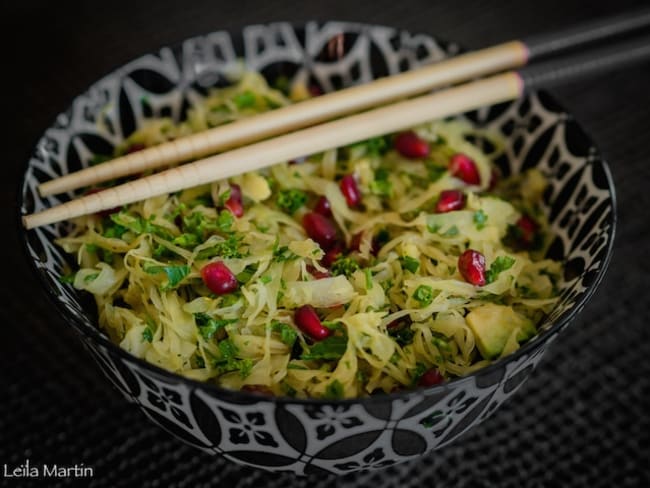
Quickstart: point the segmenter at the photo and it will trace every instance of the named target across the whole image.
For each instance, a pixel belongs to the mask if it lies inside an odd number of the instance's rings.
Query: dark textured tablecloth
[[[16,194],[23,168],[38,137],[72,98],[101,76],[137,56],[194,35],[275,20],[341,19],[389,25],[456,41],[470,49],[563,27],[584,19],[611,14],[649,3],[644,1],[619,0],[614,2],[481,0],[384,1],[380,0],[324,0],[320,2],[228,1],[129,1],[24,1],[3,3],[3,108],[1,200],[3,249],[9,249],[0,265],[2,293],[0,345],[0,486],[30,486],[38,481],[33,478],[9,478],[3,473],[28,461],[33,465],[54,464],[92,466],[94,476],[81,479],[48,479],[47,486],[141,487],[272,487],[387,486],[414,487],[650,487],[650,248],[650,63],[584,81],[568,83],[553,92],[587,129],[610,164],[617,190],[619,223],[613,260],[602,285],[578,319],[552,347],[526,385],[493,416],[456,443],[419,460],[382,471],[330,479],[299,478],[244,468],[190,448],[149,422],[136,406],[128,403],[108,383],[40,290],[19,245]]]

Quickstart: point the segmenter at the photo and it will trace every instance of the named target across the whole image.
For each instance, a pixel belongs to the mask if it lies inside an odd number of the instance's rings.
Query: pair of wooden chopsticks
[[[519,98],[526,92],[572,79],[622,67],[650,58],[650,38],[621,42],[619,37],[650,27],[650,8],[585,23],[562,31],[524,40],[517,40],[460,55],[414,70],[335,92],[277,109],[127,155],[41,184],[38,189],[42,196],[53,195],[108,180],[198,158],[203,158],[95,193],[22,217],[24,228],[29,229],[100,211],[232,176],[376,136],[399,131],[424,122]],[[611,41],[608,46],[577,53],[564,59],[543,62],[547,58],[605,40]],[[420,94],[446,86],[451,86],[425,95]],[[543,64],[527,66],[540,60]]]

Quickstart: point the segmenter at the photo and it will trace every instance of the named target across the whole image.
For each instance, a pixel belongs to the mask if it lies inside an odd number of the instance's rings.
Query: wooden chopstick
[[[535,89],[578,77],[621,67],[650,58],[650,39],[645,38],[619,45],[610,46],[544,65],[503,73],[363,112],[234,149],[230,151],[193,162],[76,199],[22,218],[24,227],[28,229],[116,207],[158,195],[169,193],[265,167],[305,155],[348,144],[372,137],[398,131],[428,121],[518,98],[527,90]]]
[[[75,199],[60,205],[23,217],[23,224],[27,229],[123,205],[158,195],[176,191],[266,167],[278,163],[372,137],[404,129],[423,122],[488,105],[517,98],[522,93],[522,81],[517,73],[509,72],[458,86],[346,117],[238,148],[164,171]]]
[[[432,89],[524,65],[528,59],[526,46],[521,41],[512,41],[482,50],[461,55],[414,70],[344,89],[256,115],[139,151],[42,183],[38,188],[40,196],[47,196],[121,177],[183,162],[254,142],[375,106],[426,92]]]
[[[590,20],[557,32],[543,34],[527,39],[508,42],[461,55],[407,72],[379,79],[369,83],[355,86],[251,117],[126,155],[105,163],[80,170],[43,183],[37,188],[41,196],[53,195],[125,176],[176,164],[213,154],[338,117],[456,83],[524,66],[534,60],[543,59],[571,49],[638,30],[650,25],[650,9],[626,12],[609,18]]]

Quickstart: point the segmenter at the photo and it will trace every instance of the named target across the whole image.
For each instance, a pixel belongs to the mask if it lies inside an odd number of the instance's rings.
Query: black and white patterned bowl
[[[182,378],[133,357],[111,342],[97,327],[94,302],[58,280],[67,257],[52,242],[65,229],[63,224],[39,228],[23,233],[26,253],[54,306],[76,332],[106,376],[127,399],[136,403],[151,420],[191,445],[236,462],[273,471],[343,474],[358,470],[376,469],[408,460],[447,445],[492,414],[498,406],[514,394],[538,364],[548,346],[557,339],[585,305],[602,278],[611,254],[616,220],[613,183],[606,164],[577,122],[546,93],[536,93],[518,102],[489,107],[466,115],[483,126],[500,130],[509,137],[505,156],[499,162],[506,174],[537,166],[550,178],[551,185],[545,196],[545,208],[556,237],[548,256],[563,260],[567,270],[560,303],[543,323],[539,334],[515,353],[470,376],[427,389],[355,400],[334,401],[260,397],[249,393],[229,391]],[[60,114],[38,142],[25,172],[19,205],[22,215],[63,202],[73,195],[41,198],[36,190],[39,183],[85,166],[93,152],[107,153],[147,117],[165,115],[181,118],[189,103],[209,88],[223,82],[226,74],[243,59],[247,67],[271,78],[282,74],[315,82],[326,91],[416,67],[457,53],[456,45],[388,27],[336,22],[311,23],[299,26],[287,23],[249,26],[237,33],[217,31],[136,59],[100,80],[73,101],[68,110]],[[327,41],[344,32],[345,55],[337,60],[328,56]]]

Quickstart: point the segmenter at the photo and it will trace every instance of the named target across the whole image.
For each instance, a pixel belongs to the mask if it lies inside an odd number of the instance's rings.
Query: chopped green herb
[[[432,339],[432,344],[436,346],[440,351],[446,352],[450,352],[451,348],[449,344],[449,341],[445,339],[440,337],[434,336]]]
[[[339,256],[332,265],[330,270],[333,275],[344,275],[350,277],[354,272],[360,268],[359,264],[352,258],[348,257]]]
[[[365,155],[374,156],[380,156],[386,153],[390,146],[389,140],[387,136],[379,136],[355,143],[346,147],[351,154],[351,157],[355,156],[360,157]]]
[[[186,265],[171,265],[167,266],[153,265],[144,265],[144,271],[149,274],[157,274],[163,272],[167,275],[168,283],[162,288],[166,290],[174,288],[190,273],[190,267]]]
[[[241,377],[244,378],[248,377],[250,374],[254,365],[253,360],[249,358],[237,361],[237,366]]]
[[[112,156],[108,155],[100,154],[95,154],[88,162],[89,166],[92,166],[103,163],[112,159],[113,159]]]
[[[364,271],[365,277],[365,282],[366,288],[367,290],[371,290],[373,288],[372,273],[370,269],[365,267]]]
[[[142,339],[143,343],[145,341],[151,343],[153,340],[153,330],[148,326],[146,326],[142,333]]]
[[[215,319],[204,313],[196,313],[194,315],[197,326],[201,335],[206,341],[210,341],[219,330],[226,327],[229,324],[236,323],[238,319]]]
[[[347,348],[348,339],[347,336],[331,335],[331,336],[319,342],[317,342],[309,348],[308,352],[302,354],[300,359],[307,360],[323,359],[330,360],[335,360],[340,358],[345,352]]]
[[[89,283],[95,280],[99,275],[99,273],[92,273],[94,274],[89,274],[84,277],[84,283]]]
[[[129,230],[123,226],[113,222],[108,219],[104,220],[107,224],[104,228],[103,234],[102,235],[107,238],[120,238]]]
[[[292,347],[296,340],[298,335],[295,329],[289,324],[277,321],[273,321],[271,325],[273,331],[278,332],[281,338],[281,341],[289,347]]]
[[[292,215],[307,202],[307,196],[305,192],[295,189],[290,189],[288,190],[281,190],[278,194],[276,202],[278,207],[290,215]]]
[[[509,269],[513,266],[516,260],[509,256],[498,256],[491,265],[486,274],[486,282],[491,283],[495,281],[500,273]]]
[[[240,291],[235,291],[235,292],[225,295],[221,297],[220,307],[223,308],[229,307],[233,305],[239,301],[242,297],[242,296]]]
[[[225,339],[220,341],[218,345],[219,350],[223,359],[227,359],[226,360],[235,358],[236,354],[238,353],[238,349],[234,343],[229,339]]]
[[[425,285],[420,285],[415,291],[412,296],[415,300],[419,302],[421,307],[425,307],[429,305],[433,301],[434,295],[432,287]]]
[[[229,232],[234,222],[234,217],[232,213],[228,210],[222,210],[219,214],[217,218],[216,224],[219,230],[225,232]]]
[[[427,161],[426,167],[428,174],[429,181],[433,183],[437,181],[444,175],[447,170],[447,167],[437,165],[431,161]]]
[[[244,268],[241,272],[236,275],[237,280],[240,284],[244,284],[248,283],[257,270],[257,264],[253,265],[249,265]]]
[[[273,255],[273,261],[278,262],[283,262],[298,259],[299,256],[289,250],[288,246],[280,246],[275,249]]]
[[[148,220],[141,217],[135,217],[125,212],[120,212],[111,214],[110,217],[113,222],[137,234],[150,233],[167,240],[171,241],[173,237],[169,231],[163,227],[153,223],[155,216],[152,215]]]
[[[220,207],[224,206],[227,201],[228,201],[230,197],[232,192],[230,187],[223,192],[218,196],[218,204]]]
[[[195,234],[184,233],[172,240],[172,243],[178,246],[186,248],[192,248],[199,244],[199,237]]]
[[[302,370],[308,370],[308,368],[298,364],[293,363],[289,363],[287,366],[287,369]]]
[[[413,273],[414,273],[418,270],[420,263],[421,262],[417,259],[413,258],[409,256],[403,256],[399,258],[403,269],[405,269]]]
[[[370,191],[374,194],[380,196],[391,196],[392,192],[392,183],[387,180],[373,180],[369,186]]]
[[[58,278],[60,282],[66,284],[70,284],[74,283],[75,278],[76,274],[77,273],[73,272],[68,274],[63,275]]]
[[[427,370],[428,368],[423,364],[418,362],[415,367],[411,372],[412,381],[412,385],[416,385],[419,381],[422,376]]]
[[[233,101],[238,109],[248,108],[254,106],[256,102],[256,97],[254,93],[248,90],[234,96]]]
[[[477,229],[478,230],[482,230],[485,226],[486,222],[488,218],[487,214],[485,214],[483,210],[479,209],[479,210],[475,211],[473,215],[473,221]]]
[[[453,225],[447,229],[444,233],[440,234],[438,234],[442,237],[453,237],[458,235],[459,234],[459,230],[456,225]]]
[[[343,397],[344,393],[344,389],[342,384],[337,380],[335,380],[330,383],[327,386],[324,394],[324,398],[331,399],[338,399]]]
[[[225,240],[217,243],[209,248],[203,249],[199,252],[197,258],[201,260],[208,259],[217,256],[227,259],[234,258],[240,258],[244,256],[239,250],[239,246],[242,238],[231,235]]]

